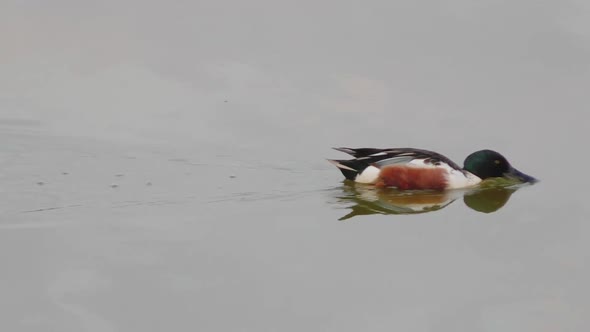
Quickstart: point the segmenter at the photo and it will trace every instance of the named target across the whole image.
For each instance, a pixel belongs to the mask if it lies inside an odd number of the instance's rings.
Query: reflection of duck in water
[[[359,183],[372,184],[378,187],[392,187],[402,190],[422,190],[426,189],[437,190],[468,188],[475,186],[483,180],[490,178],[503,178],[532,183],[537,181],[536,179],[519,171],[510,165],[506,158],[493,150],[481,150],[473,153],[465,159],[463,168],[444,156],[435,152],[425,150],[409,148],[376,149],[372,148],[334,148],[337,150],[352,155],[355,159],[347,160],[330,160],[342,173],[348,179]]]
[[[494,183],[475,189],[467,190],[429,191],[403,191],[387,188],[378,188],[373,186],[359,185],[352,183],[344,184],[342,200],[356,203],[349,208],[353,211],[339,219],[344,220],[360,215],[381,214],[417,214],[437,211],[449,205],[457,199],[462,197],[466,205],[474,210],[485,213],[495,212],[505,205],[513,193],[521,187],[510,183]]]

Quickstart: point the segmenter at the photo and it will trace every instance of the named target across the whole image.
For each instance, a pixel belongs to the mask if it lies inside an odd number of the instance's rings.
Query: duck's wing
[[[369,148],[343,148],[333,148],[336,150],[347,153],[355,157],[355,160],[362,161],[367,164],[379,167],[396,164],[400,164],[415,163],[419,161],[425,165],[439,166],[443,163],[456,170],[461,170],[461,167],[448,158],[438,153],[427,150],[411,148],[391,148],[387,149]]]

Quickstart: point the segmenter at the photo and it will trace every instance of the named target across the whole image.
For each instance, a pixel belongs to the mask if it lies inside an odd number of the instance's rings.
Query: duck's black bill
[[[508,172],[503,175],[506,177],[512,179],[518,180],[523,182],[532,183],[538,182],[539,181],[535,178],[524,173],[523,173],[516,169],[512,167],[511,166]]]

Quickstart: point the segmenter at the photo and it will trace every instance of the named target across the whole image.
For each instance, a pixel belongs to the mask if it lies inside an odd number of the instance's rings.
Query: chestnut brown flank
[[[444,190],[447,184],[446,175],[446,170],[438,168],[424,168],[404,166],[388,166],[382,168],[376,186],[381,187],[395,187],[401,190],[416,190],[425,189]]]

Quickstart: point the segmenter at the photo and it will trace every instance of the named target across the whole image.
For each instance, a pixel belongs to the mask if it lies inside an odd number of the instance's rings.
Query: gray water
[[[590,236],[587,165],[590,70],[590,5],[579,1],[545,2],[452,1],[282,2],[252,1],[158,3],[106,1],[92,4],[67,1],[40,3],[4,1],[0,13],[0,142],[0,329],[7,331],[586,331],[590,323]],[[499,150],[519,169],[542,180],[536,185],[437,200],[428,213],[400,214],[400,193],[377,191],[344,183],[341,173],[324,159],[345,157],[332,146],[371,147],[419,147],[441,152],[459,164],[472,151],[484,148]]]

